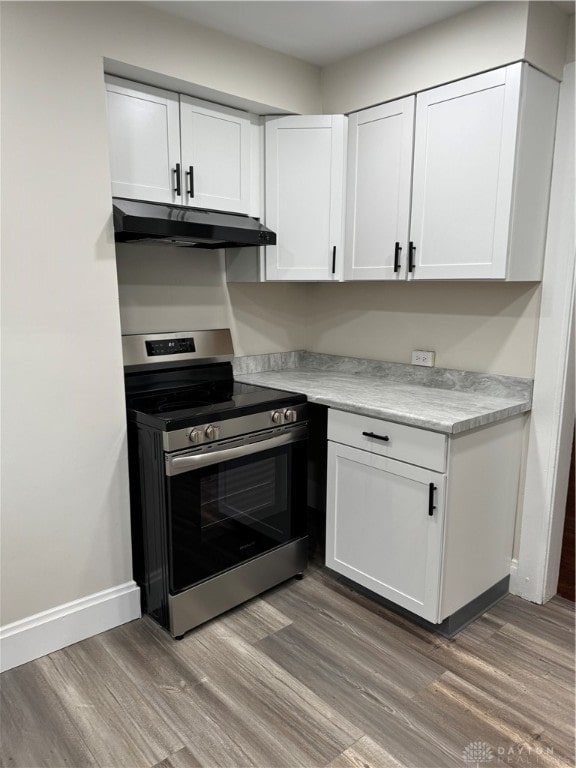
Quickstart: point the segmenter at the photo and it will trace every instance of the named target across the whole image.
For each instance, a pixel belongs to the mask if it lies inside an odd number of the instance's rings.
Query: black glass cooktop
[[[201,382],[193,386],[163,390],[158,390],[144,394],[134,394],[128,397],[127,404],[130,417],[135,420],[168,431],[233,417],[252,414],[263,410],[305,402],[305,395],[232,381]]]

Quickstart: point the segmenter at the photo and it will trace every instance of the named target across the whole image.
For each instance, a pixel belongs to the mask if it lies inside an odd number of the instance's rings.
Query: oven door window
[[[171,584],[172,594],[179,591],[305,534],[306,482],[306,453],[305,442],[296,442],[249,456],[194,470],[168,478],[168,507]]]

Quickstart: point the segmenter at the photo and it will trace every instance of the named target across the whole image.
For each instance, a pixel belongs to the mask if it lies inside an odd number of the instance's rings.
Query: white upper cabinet
[[[416,109],[412,212],[410,234],[412,244],[412,276],[417,279],[488,279],[537,280],[541,278],[553,150],[558,83],[525,64],[520,63],[417,94]]]
[[[480,278],[505,277],[520,91],[520,65],[515,65],[419,94],[417,99],[414,186],[411,235],[414,246],[414,270],[416,278]]]
[[[277,246],[266,246],[266,280],[303,280],[316,281],[340,279],[342,269],[344,176],[345,178],[346,119],[343,115],[307,116],[266,118],[265,133],[266,225],[277,233]]]
[[[348,127],[348,164],[344,279],[349,280],[373,280],[405,278],[407,259],[406,247],[409,237],[410,204],[415,96],[403,99],[350,115]]]
[[[130,83],[107,75],[106,80],[113,196],[172,203],[194,207],[258,215],[259,189],[251,197],[252,179],[260,174],[259,137],[258,118],[242,112],[144,85]]]
[[[346,245],[344,279],[468,279],[541,280],[546,230],[558,92],[557,82],[522,62],[416,94],[418,95],[356,113],[350,118]]]
[[[113,196],[180,204],[183,198],[177,193],[180,156],[179,102],[177,94],[138,84],[137,88],[128,87],[126,82],[117,78],[106,77],[112,187]]]
[[[184,177],[184,203],[191,206],[250,214],[250,144],[251,121],[249,115],[231,109],[213,106],[181,94],[180,98],[181,120],[181,152]]]

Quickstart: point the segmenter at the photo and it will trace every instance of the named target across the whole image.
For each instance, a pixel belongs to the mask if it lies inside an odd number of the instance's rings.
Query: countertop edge
[[[414,427],[449,435],[456,435],[495,423],[530,411],[530,405],[525,402],[480,416],[451,423],[413,417],[379,408],[370,408],[319,396],[306,395],[309,402],[329,407],[334,409]]]
[[[379,419],[449,435],[456,435],[489,425],[523,413],[531,411],[531,401],[518,401],[499,409],[466,419],[454,421],[446,421],[422,418],[380,407],[369,407],[333,397],[311,394],[303,389],[297,389],[291,384],[283,385],[277,382],[266,382],[265,386],[274,389],[284,389],[303,394],[307,397],[308,402],[347,412]],[[257,378],[268,371],[262,371],[237,375],[235,380],[264,387],[262,380]],[[286,373],[298,373],[298,369],[285,369]],[[277,370],[273,373],[281,374],[283,370]],[[329,376],[330,372],[319,372]]]

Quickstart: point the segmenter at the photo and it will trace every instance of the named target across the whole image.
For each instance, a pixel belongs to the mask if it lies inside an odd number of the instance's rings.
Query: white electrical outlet
[[[417,365],[424,366],[433,367],[435,363],[435,351],[426,351],[416,350],[412,352],[412,356],[411,360],[413,365]]]

